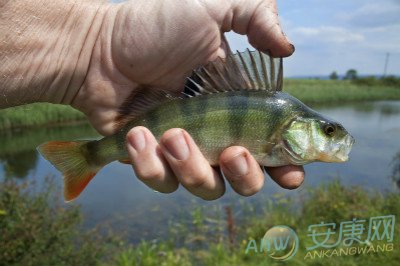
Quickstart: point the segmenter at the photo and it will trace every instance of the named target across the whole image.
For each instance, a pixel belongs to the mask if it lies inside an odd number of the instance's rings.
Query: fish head
[[[348,160],[351,149],[354,143],[354,139],[340,123],[327,119],[319,117],[305,118],[298,117],[290,123],[283,135],[283,147],[286,152],[287,157],[292,164],[300,165],[316,161],[325,162],[344,162]]]

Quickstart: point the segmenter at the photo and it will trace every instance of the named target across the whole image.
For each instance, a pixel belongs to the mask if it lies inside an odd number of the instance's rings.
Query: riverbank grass
[[[283,91],[287,92],[307,104],[312,103],[318,104],[331,103],[356,102],[365,101],[394,100],[400,100],[400,87],[383,85],[384,84],[370,85],[359,85],[349,80],[320,80],[306,79],[302,80],[294,79],[286,79],[284,83]]]
[[[85,116],[79,111],[68,106],[44,103],[35,103],[32,104],[10,108],[0,110],[0,130],[12,129],[30,127],[46,125],[66,124],[85,120]]]

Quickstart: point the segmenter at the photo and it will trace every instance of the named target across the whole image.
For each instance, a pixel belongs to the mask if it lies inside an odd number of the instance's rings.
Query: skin
[[[294,48],[283,34],[278,21],[275,0],[228,0],[224,1],[204,0],[163,0],[138,0],[115,4],[93,1],[58,0],[54,1],[0,0],[0,93],[0,108],[35,102],[46,102],[68,104],[85,113],[94,127],[104,136],[114,133],[114,121],[118,114],[118,108],[129,95],[145,87],[160,88],[176,91],[182,90],[184,79],[194,68],[226,54],[227,46],[221,34],[231,30],[248,36],[249,42],[257,49],[270,52],[274,56],[289,56],[294,52]],[[138,178],[153,189],[166,193],[172,192],[181,184],[194,195],[210,200],[222,196],[225,190],[224,180],[219,170],[210,166],[189,134],[181,129],[171,129],[164,133],[159,144],[148,129],[138,126],[127,134],[127,148]],[[248,196],[260,190],[264,182],[264,174],[252,155],[244,147],[228,147],[220,156],[220,167],[227,180],[237,193]],[[283,187],[290,189],[300,186],[304,178],[304,170],[298,165],[267,169],[273,180]]]

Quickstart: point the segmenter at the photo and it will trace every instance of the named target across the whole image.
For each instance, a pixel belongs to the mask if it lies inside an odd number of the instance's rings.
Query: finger
[[[204,199],[209,200],[217,199],[223,195],[225,191],[225,187],[223,179],[216,170],[211,167],[209,163],[202,154],[194,141],[186,131],[174,128],[165,132],[161,139],[160,144],[163,153],[165,157],[179,181],[185,188],[193,194]]]
[[[128,132],[127,137],[127,147],[128,153],[136,175],[141,181],[154,190],[164,193],[170,193],[176,190],[179,184],[173,173],[164,158],[161,152],[157,141],[148,129],[144,127],[135,127]]]
[[[283,32],[280,25],[277,12],[276,1],[272,0],[247,1],[244,5],[243,0],[235,0],[232,7],[232,29],[236,32],[242,34],[247,34],[250,44],[257,49],[266,52],[270,52],[271,56],[281,57],[290,56],[295,50],[293,43],[292,45]]]
[[[262,187],[264,183],[264,174],[256,160],[254,158],[245,148],[237,146],[233,146],[226,149],[221,153],[220,158],[220,162],[221,170],[233,189],[239,194],[245,196],[250,196],[258,192]]]
[[[267,173],[271,176],[272,179],[282,187],[288,189],[295,189],[297,188],[303,183],[305,174],[304,170],[302,166],[288,165],[289,166],[276,167],[272,167],[266,168]]]

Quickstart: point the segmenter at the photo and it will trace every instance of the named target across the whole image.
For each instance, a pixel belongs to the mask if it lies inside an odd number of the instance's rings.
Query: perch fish
[[[162,90],[149,89],[131,97],[121,106],[118,122],[121,126],[115,134],[98,140],[78,141],[51,141],[38,146],[38,151],[64,175],[64,197],[67,202],[77,198],[90,181],[102,167],[115,160],[127,160],[126,135],[131,128],[138,126],[146,127],[159,139],[165,131],[171,128],[183,128],[191,135],[211,165],[216,165],[220,154],[227,146],[238,145],[246,147],[262,166],[302,165],[313,162],[346,162],[354,140],[341,124],[326,117],[313,110],[294,97],[282,91],[283,74],[282,59],[271,57],[258,51],[247,51],[229,55],[224,59],[220,58],[194,71],[188,80],[186,92],[179,97],[173,96]]]

